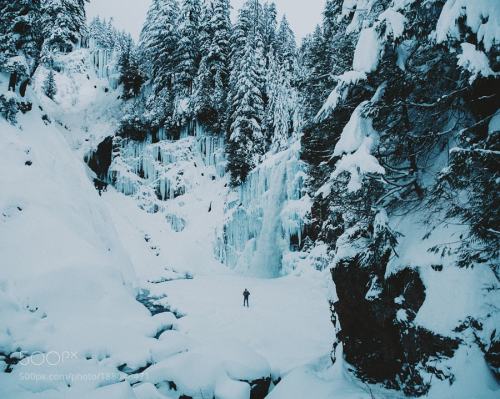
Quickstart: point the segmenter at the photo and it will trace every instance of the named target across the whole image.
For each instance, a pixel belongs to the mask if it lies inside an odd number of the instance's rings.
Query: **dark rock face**
[[[32,109],[32,103],[30,102],[19,102],[18,105],[19,110],[24,114],[31,111]]]
[[[106,137],[98,146],[95,152],[87,156],[85,160],[88,165],[93,172],[97,175],[97,178],[103,182],[107,182],[107,177],[109,168],[112,161],[113,137]]]
[[[353,366],[357,375],[366,381],[383,384],[390,388],[399,389],[410,395],[424,395],[430,387],[430,381],[425,381],[421,375],[421,371],[430,372],[440,379],[448,378],[452,381],[453,377],[450,373],[433,367],[435,358],[452,356],[458,345],[458,341],[438,335],[412,324],[417,312],[425,300],[425,287],[417,271],[413,269],[404,269],[386,279],[380,274],[375,275],[371,269],[362,267],[356,258],[339,263],[332,271],[332,276],[337,288],[338,301],[333,304],[332,309],[338,317],[341,330],[337,338],[343,342],[345,360]],[[429,361],[432,356],[432,366]]]
[[[18,355],[22,353],[20,349],[18,352],[10,353],[6,353],[0,352],[0,360],[1,360],[5,363],[5,367],[2,371],[0,368],[0,372],[11,373],[13,368],[23,357]]]
[[[250,399],[263,399],[268,395],[271,382],[271,378],[270,377],[268,378],[262,378],[257,380],[251,381],[244,381],[249,383],[251,387],[251,390]]]
[[[126,363],[123,364],[118,367],[118,370],[125,373],[129,375],[142,373],[150,367],[152,363],[147,362],[144,366],[137,368],[133,368],[129,367]]]

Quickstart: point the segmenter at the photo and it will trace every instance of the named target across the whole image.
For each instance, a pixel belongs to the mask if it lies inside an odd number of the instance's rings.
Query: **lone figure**
[[[250,293],[246,288],[243,293],[244,300],[243,305],[244,306],[250,307],[249,306],[249,299]]]

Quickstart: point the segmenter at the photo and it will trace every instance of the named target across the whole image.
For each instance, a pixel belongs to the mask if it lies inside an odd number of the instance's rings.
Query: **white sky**
[[[147,10],[151,0],[92,0],[87,7],[88,18],[90,19],[97,15],[107,18],[114,17],[114,23],[118,28],[130,32],[136,40],[137,39],[146,15]],[[306,35],[314,30],[315,25],[321,21],[325,0],[274,0],[281,15],[285,12],[299,42]],[[236,10],[244,3],[244,0],[231,0],[232,7]]]

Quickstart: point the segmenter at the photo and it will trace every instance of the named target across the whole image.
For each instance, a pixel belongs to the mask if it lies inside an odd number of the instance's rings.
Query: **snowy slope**
[[[119,99],[120,92],[111,90],[111,83],[106,79],[98,78],[92,62],[92,53],[87,49],[80,49],[68,54],[60,54],[56,56],[55,64],[61,69],[60,73],[55,73],[57,92],[53,102],[43,94],[43,82],[49,71],[42,66],[38,68],[33,79],[33,89],[45,112],[49,113],[58,125],[62,127],[61,131],[66,138],[72,149],[77,150],[80,158],[109,135],[113,135],[117,128],[118,122],[121,115],[123,103]]]
[[[29,358],[17,365],[12,374],[0,374],[1,397],[22,397],[32,392],[60,389],[61,393],[50,393],[45,397],[66,397],[67,382],[63,377],[35,382],[36,375],[49,373],[61,376],[70,371],[109,373],[111,383],[120,379],[115,366],[144,355],[142,346],[157,327],[145,308],[135,301],[135,272],[123,249],[109,215],[92,186],[82,163],[71,150],[54,122],[45,124],[36,99],[31,91],[28,98],[34,103],[33,111],[19,118],[19,127],[14,127],[0,120],[1,169],[9,173],[2,173],[0,177],[3,189],[0,194],[0,248],[2,266],[0,274],[2,325],[0,329],[0,352],[7,357],[28,356],[38,353],[53,353],[52,366],[43,361],[43,355],[38,355],[39,359]],[[98,379],[90,382],[75,382],[75,389],[88,389],[107,382]],[[55,360],[62,352],[75,354],[66,362]],[[130,342],[137,342],[138,352],[128,346]]]
[[[216,243],[223,228],[227,188],[216,167],[190,137],[165,145],[164,152],[173,145],[175,154],[188,157],[173,166],[184,170],[188,189],[183,195],[165,201],[153,200],[162,206],[157,213],[147,212],[144,196],[126,196],[111,187],[100,196],[92,184],[92,174],[83,161],[84,154],[113,131],[120,114],[116,90],[104,91],[107,82],[96,77],[87,60],[88,55],[83,50],[65,56],[59,61],[63,69],[55,74],[59,90],[54,103],[41,93],[41,84],[47,71],[40,67],[27,99],[33,102],[33,111],[19,117],[18,127],[0,121],[1,167],[10,172],[2,174],[0,241],[2,264],[0,279],[0,304],[2,315],[0,342],[2,366],[12,372],[0,374],[0,396],[8,398],[99,398],[177,398],[183,394],[199,397],[215,394],[218,399],[248,399],[252,389],[264,389],[293,369],[328,354],[332,340],[324,275],[316,271],[305,278],[294,276],[272,280],[248,278],[236,275],[219,262]],[[241,307],[241,292],[246,286],[252,293],[250,310]],[[168,381],[176,383],[177,390],[172,390]],[[138,294],[145,306],[135,299]]]

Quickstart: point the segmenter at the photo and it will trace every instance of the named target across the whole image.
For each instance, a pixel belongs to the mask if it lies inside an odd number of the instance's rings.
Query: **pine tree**
[[[295,86],[297,79],[297,52],[294,34],[289,25],[285,17],[283,17],[278,28],[275,28],[275,23],[271,24],[275,32],[266,57],[267,65],[265,73],[266,78],[264,104],[265,102],[265,126],[267,143],[273,151],[278,151],[285,148],[298,120],[298,116],[300,107],[297,90]]]
[[[54,72],[51,68],[45,79],[43,85],[43,89],[46,96],[53,100],[57,92],[57,88],[55,80],[55,76]]]
[[[0,93],[0,116],[4,118],[8,122],[14,125],[17,123],[17,114],[19,111],[19,107],[17,102],[15,98],[11,97],[7,97]]]
[[[227,102],[229,85],[230,34],[231,30],[230,13],[230,5],[228,0],[214,0],[212,4],[206,3],[203,8],[201,23],[200,46],[202,50],[202,57],[196,79],[194,101],[197,119],[215,132],[220,132],[225,130],[228,111]]]
[[[153,0],[140,38],[140,46],[149,63],[151,76],[155,90],[157,91],[164,87],[171,89],[173,84],[173,78],[176,67],[176,57],[178,45],[178,34],[177,25],[179,13],[178,4],[176,0]]]
[[[258,7],[255,0],[247,0],[238,12],[238,18],[232,32],[231,39],[231,71],[234,72],[238,69],[240,63],[245,52],[247,40],[251,34],[249,33],[255,34],[259,32],[258,19]]]
[[[144,78],[140,70],[136,52],[131,36],[128,36],[125,47],[121,52],[118,64],[120,75],[119,83],[123,85],[123,98],[126,100],[137,96],[139,93],[144,82]]]
[[[153,91],[152,96],[147,102],[148,115],[157,125],[173,124],[174,94],[174,78],[178,63],[177,59],[179,38],[177,27],[179,8],[176,0],[153,0],[147,15],[146,21],[141,34],[139,46],[142,52],[143,65],[142,69],[147,72],[150,77]]]
[[[314,117],[320,109],[334,85],[332,78],[332,72],[333,66],[330,62],[328,47],[326,43],[322,28],[318,25],[313,34],[304,41],[302,51],[304,61],[305,73],[305,79],[301,84],[305,99],[305,113],[308,119]]]
[[[113,25],[113,21],[112,17],[109,21],[103,20],[96,16],[89,25],[89,36],[93,43],[93,46],[104,49],[113,49],[116,45],[117,40],[120,40],[120,37],[125,37],[126,39],[126,34],[119,33]]]
[[[463,131],[459,137],[459,145],[451,152],[450,166],[442,171],[439,175],[430,197],[432,206],[442,210],[449,220],[459,219],[468,228],[468,232],[461,235],[458,248],[448,245],[435,246],[432,250],[437,253],[457,252],[460,267],[470,267],[483,264],[489,266],[500,280],[500,267],[497,261],[500,254],[500,240],[498,230],[500,218],[500,211],[497,205],[500,186],[498,175],[500,168],[499,154],[500,150],[500,131],[492,129],[486,132],[474,133],[468,129]],[[461,193],[461,201],[457,193]]]
[[[86,19],[85,4],[88,0],[45,0],[42,7],[42,15],[43,33],[45,40],[44,45],[48,51],[55,50],[66,52],[70,51],[78,44],[82,37],[86,32]]]
[[[195,114],[198,121],[207,127],[214,128],[218,125],[218,115],[213,106],[213,93],[212,89],[213,85],[213,79],[207,64],[207,60],[203,57],[194,83],[195,90],[193,96],[192,103]]]
[[[261,6],[259,2],[255,0],[247,0],[243,5],[239,11],[238,18],[232,32],[231,41],[231,49],[230,68],[231,72],[229,81],[230,99],[230,112],[229,125],[233,125],[235,113],[241,99],[238,93],[242,71],[248,63],[247,54],[247,47],[250,42],[255,46],[259,46],[259,49],[255,48],[256,60],[254,58],[256,71],[254,78],[254,83],[257,87],[264,102],[265,90],[265,77],[262,68],[265,68],[264,52],[261,34],[259,18],[262,14]]]
[[[7,68],[11,73],[15,69],[18,74],[30,74],[35,70],[38,65],[43,42],[41,12],[41,0],[20,0],[16,1],[0,1],[0,35],[0,68]],[[14,62],[12,57],[20,57],[26,60],[21,62]],[[30,70],[26,70],[25,65],[27,65]]]
[[[212,17],[210,21],[210,29],[213,33],[208,56],[208,60],[209,68],[214,78],[219,74],[219,80],[225,90],[227,90],[229,77],[230,38],[231,25],[230,18],[230,4],[228,0],[214,0]],[[215,104],[215,108],[220,112],[224,108],[224,103],[220,104]]]
[[[200,51],[200,41],[199,32],[200,28],[201,8],[199,0],[183,0],[181,8],[180,21],[178,51],[178,63],[176,80],[177,88],[177,94],[186,97],[192,94],[193,87],[193,83],[200,61],[201,56]]]
[[[105,21],[105,47],[110,49],[115,47],[116,41],[118,34],[117,30],[116,29],[113,25],[113,18],[111,17],[107,22],[107,24]]]
[[[498,92],[494,78],[481,76],[457,65],[457,58],[448,54],[461,54],[461,45],[476,44],[493,70],[498,70],[498,47],[481,44],[481,30],[476,33],[466,23],[466,12],[457,21],[453,36],[446,44],[436,43],[435,30],[445,2],[415,2],[400,11],[405,20],[404,31],[396,34],[390,21],[384,21],[380,14],[393,4],[381,1],[369,10],[344,14],[341,0],[328,0],[323,23],[304,43],[301,50],[301,88],[306,108],[307,121],[302,140],[302,156],[310,165],[309,191],[315,197],[312,212],[314,238],[327,242],[338,255],[347,247],[355,251],[344,257],[337,256],[332,268],[334,281],[338,288],[362,292],[360,314],[375,315],[377,304],[364,296],[372,276],[388,288],[387,269],[394,260],[398,265],[398,249],[405,252],[413,240],[424,246],[429,239],[445,242],[430,247],[428,251],[464,267],[488,266],[498,275],[498,227],[500,216],[494,205],[498,188],[498,159],[499,143],[498,128],[488,126],[498,109]],[[350,329],[344,331],[344,354],[360,375],[402,388],[410,395],[422,395],[429,387],[422,383],[420,372],[428,360],[423,354],[414,359],[407,358],[404,367],[397,365],[388,374],[381,377],[373,370],[381,364],[377,348],[390,347],[396,342],[379,333],[377,327],[369,337]],[[353,57],[360,30],[373,26],[381,44],[375,71],[367,72],[367,77],[348,82],[348,89],[340,95],[325,118],[315,118],[327,95],[344,83],[342,74],[354,73]],[[370,143],[368,151],[348,150],[341,154],[336,150],[353,119],[358,121],[355,131]],[[398,233],[389,227],[404,222],[423,220],[421,228],[428,231],[424,236],[405,237],[405,246],[398,248]],[[410,322],[400,329],[396,321],[388,325],[404,339],[420,334]],[[449,225],[461,230],[449,240],[433,235],[434,229]],[[375,360],[355,358],[361,345],[371,344]],[[340,324],[356,325],[356,315],[348,316],[339,312]],[[380,167],[371,172],[363,170],[369,157]],[[333,308],[337,311],[350,302],[344,295]],[[386,303],[393,301],[391,292],[384,292]],[[353,175],[358,179],[356,186],[351,185]]]
[[[213,85],[212,77],[209,69],[208,58],[211,44],[213,36],[213,32],[211,22],[213,11],[211,5],[207,2],[203,2],[200,15],[200,24],[199,41],[201,58],[199,67],[197,71],[193,85],[193,94],[191,102],[196,117],[198,121],[207,126],[211,126],[216,124],[217,117],[212,107],[210,92]]]
[[[100,47],[102,42],[102,38],[104,29],[104,25],[99,16],[93,18],[89,25],[88,29],[89,33],[89,37],[92,41],[93,42],[93,46],[98,47]]]
[[[275,45],[277,30],[277,11],[275,3],[265,3],[262,8],[261,27],[261,34],[264,45],[264,55],[267,57],[270,52],[275,50]]]
[[[295,36],[287,20],[286,16],[283,16],[278,28],[276,36],[276,55],[279,61],[284,65],[286,70],[291,71],[296,67],[295,64],[297,60],[297,48],[296,43]]]
[[[113,42],[113,50],[117,52],[118,54],[122,54],[124,52],[128,49],[130,43],[133,43],[132,47],[135,48],[135,46],[132,39],[130,34],[124,31],[119,31],[115,28],[114,27]]]
[[[272,150],[277,151],[285,149],[288,145],[289,139],[294,129],[294,118],[299,107],[298,94],[292,85],[293,79],[293,69],[289,71],[290,65],[281,61],[279,57],[272,53],[268,56],[269,62],[269,67],[266,76],[267,77],[266,88],[268,103],[265,111],[266,129],[268,132],[268,136],[267,140]]]
[[[232,122],[230,130],[229,144],[227,149],[228,155],[228,167],[231,174],[231,185],[236,186],[245,181],[248,174],[256,164],[265,147],[262,124],[264,107],[263,96],[260,89],[262,60],[262,43],[251,33],[246,42],[245,52],[240,67],[240,72],[235,80],[235,91],[232,100],[234,111],[231,117]]]
[[[331,46],[335,43],[332,43],[333,39],[335,35],[339,29],[339,16],[342,12],[343,0],[327,0],[325,6],[323,13],[323,31],[326,43],[329,44],[328,48],[325,50],[330,50]]]

